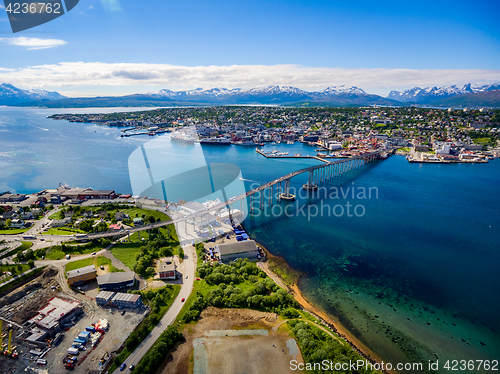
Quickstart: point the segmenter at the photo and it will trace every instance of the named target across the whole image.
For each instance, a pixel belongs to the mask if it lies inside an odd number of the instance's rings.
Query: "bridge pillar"
[[[284,181],[285,187],[284,192],[282,192],[279,196],[280,200],[291,201],[295,200],[296,196],[295,195],[290,193],[290,185],[291,181],[292,180],[288,179]]]
[[[307,183],[303,185],[303,188],[307,190],[313,190],[317,189],[318,186],[315,184],[314,183],[314,170],[312,171],[310,171],[309,174],[308,182]]]

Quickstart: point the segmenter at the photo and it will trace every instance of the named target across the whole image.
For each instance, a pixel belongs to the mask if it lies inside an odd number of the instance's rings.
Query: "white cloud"
[[[55,39],[44,39],[28,37],[13,37],[11,38],[0,38],[0,42],[6,43],[12,45],[23,47],[29,50],[34,50],[51,48],[67,44],[67,42],[63,40]]]
[[[5,7],[4,6],[0,4],[0,9],[5,9]]]
[[[308,90],[320,90],[329,86],[346,84],[359,87],[370,93],[386,94],[393,89],[404,89],[416,86],[423,87],[437,85],[489,84],[500,82],[500,70],[462,69],[427,69],[423,70],[407,69],[355,69],[320,67],[307,67],[296,65],[242,65],[220,66],[183,66],[163,64],[131,63],[71,62],[63,62],[58,64],[33,66],[5,71],[0,71],[0,80],[22,87],[33,87],[49,89],[61,89],[71,91],[78,91],[78,87],[101,87],[109,87],[108,92],[115,90],[119,94],[133,93],[144,87],[180,89],[224,87],[225,88],[244,88],[271,85],[286,85]]]
[[[119,0],[100,0],[100,1],[102,5],[105,10],[111,12],[120,11],[123,9]]]

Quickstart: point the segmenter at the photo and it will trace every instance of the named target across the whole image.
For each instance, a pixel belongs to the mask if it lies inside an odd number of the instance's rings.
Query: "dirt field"
[[[36,313],[48,300],[54,296],[51,286],[58,287],[58,283],[55,278],[57,274],[57,269],[51,268],[47,268],[39,277],[7,294],[0,298],[0,314],[4,317],[20,324],[33,317]]]
[[[289,369],[290,361],[294,358],[299,362],[303,362],[300,351],[288,348],[295,345],[289,335],[285,332],[278,330],[283,321],[278,319],[276,314],[243,309],[220,309],[209,307],[202,312],[201,318],[197,324],[191,325],[182,332],[186,340],[162,363],[160,374],[174,374],[199,373],[229,374],[240,373],[259,373],[288,374],[293,372]]]

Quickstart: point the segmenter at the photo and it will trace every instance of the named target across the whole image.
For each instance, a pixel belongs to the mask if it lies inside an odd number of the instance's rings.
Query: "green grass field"
[[[72,235],[75,233],[73,232],[72,232],[55,228],[52,228],[45,231],[41,234],[44,235]]]
[[[111,249],[112,254],[127,267],[132,270],[136,262],[136,256],[140,251],[140,247],[144,244],[137,242],[133,243],[119,243],[113,246]]]
[[[67,265],[66,263],[65,270],[66,272],[77,269],[87,266],[93,265],[94,263],[94,258],[85,258],[87,259],[83,259],[70,262]]]
[[[119,269],[112,265],[112,261],[108,258],[104,256],[100,256],[96,258],[90,258],[78,260],[68,263],[65,268],[65,272],[72,270],[78,269],[86,266],[93,265],[97,268],[101,266],[109,265],[109,272],[123,272],[123,270]]]
[[[107,265],[111,265],[112,261],[108,258],[104,256],[98,256],[96,260],[96,265],[97,267]]]
[[[64,258],[68,254],[72,255],[79,254],[86,254],[96,252],[102,249],[103,247],[102,245],[93,243],[94,242],[90,242],[82,245],[66,245],[66,251],[62,251],[61,246],[53,246],[50,250],[46,255],[45,259],[58,260]]]
[[[29,230],[29,228],[26,228],[22,229],[8,229],[0,230],[0,235],[13,235],[23,233]]]
[[[12,268],[16,269],[15,270],[15,274],[13,275],[17,275],[22,273],[30,269],[28,265],[26,264],[21,264],[22,269],[20,270],[18,269],[18,265],[0,265],[0,273],[3,274],[3,272],[11,271]],[[10,276],[0,279],[0,283],[3,283],[10,280],[14,276]]]
[[[46,267],[45,265],[44,267],[31,269],[33,270],[32,271],[16,279],[8,284],[4,285],[5,286],[0,287],[0,292],[3,292],[13,287],[17,284],[34,275],[37,274],[41,273]],[[3,283],[4,281],[0,282]]]
[[[1,259],[8,257],[17,253],[20,251],[24,251],[30,248],[33,244],[32,242],[26,241],[22,241],[22,242],[21,246],[18,247],[7,252],[3,252],[3,253],[0,258]]]

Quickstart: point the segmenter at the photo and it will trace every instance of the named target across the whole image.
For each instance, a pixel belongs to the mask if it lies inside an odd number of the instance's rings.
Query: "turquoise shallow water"
[[[393,156],[358,169],[329,184],[331,194],[335,188],[373,189],[372,198],[310,198],[303,196],[290,205],[286,214],[275,207],[259,216],[246,218],[245,226],[252,236],[276,254],[284,256],[291,265],[307,274],[300,285],[306,296],[336,317],[360,339],[389,362],[439,360],[441,368],[447,359],[500,359],[500,323],[498,319],[500,307],[500,279],[498,270],[500,263],[500,159],[486,164],[428,165],[408,164],[403,157]],[[139,146],[150,140],[146,137],[119,138],[119,130],[88,124],[77,124],[46,119],[54,110],[0,108],[0,190],[31,192],[57,186],[59,182],[82,187],[111,188],[124,193],[131,191],[128,169],[128,156]],[[266,159],[247,147],[205,146],[203,152],[208,162],[229,162],[240,166],[247,187],[264,183],[289,172],[318,163],[314,160],[286,160]],[[297,143],[293,145],[265,146],[270,149],[277,147],[291,153],[314,154],[314,148]],[[364,207],[364,216],[334,216],[348,203]],[[292,187],[299,189],[307,177],[293,178]],[[183,162],[173,156],[164,160],[165,165]],[[308,217],[307,211],[314,213],[317,206],[326,214]],[[170,143],[174,155],[178,144]]]

